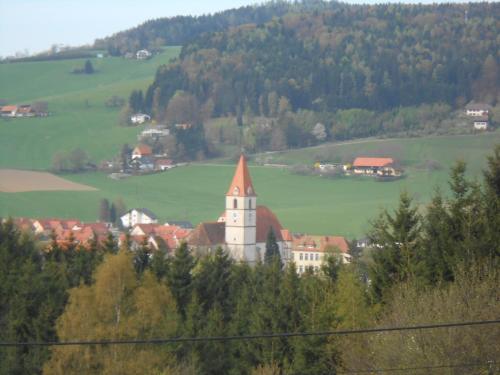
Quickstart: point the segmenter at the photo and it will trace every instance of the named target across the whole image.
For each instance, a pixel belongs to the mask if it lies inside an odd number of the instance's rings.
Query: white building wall
[[[226,212],[225,235],[225,239],[228,250],[232,257],[238,261],[257,262],[256,243],[256,197],[248,197],[226,196]]]

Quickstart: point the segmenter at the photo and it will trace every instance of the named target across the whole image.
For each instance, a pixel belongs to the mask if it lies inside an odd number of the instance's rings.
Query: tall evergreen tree
[[[401,281],[415,278],[419,266],[418,251],[421,245],[421,229],[420,225],[421,218],[417,211],[418,207],[413,207],[411,197],[404,191],[400,196],[399,205],[392,217],[386,210],[374,223],[371,232],[369,235],[370,239],[375,246],[380,248],[374,249],[373,256],[374,262],[370,270],[372,283],[372,288],[375,298],[379,300],[382,299],[384,292],[396,283]]]
[[[274,263],[275,258],[278,259],[278,260],[281,265],[281,258],[279,248],[274,231],[272,227],[270,227],[267,235],[265,252],[264,261],[265,264],[270,265]]]
[[[186,318],[186,309],[191,300],[193,284],[192,281],[192,271],[195,265],[195,261],[190,253],[186,242],[183,242],[176,250],[171,265],[171,269],[168,280],[169,285],[173,296],[176,302],[178,311],[183,320]]]

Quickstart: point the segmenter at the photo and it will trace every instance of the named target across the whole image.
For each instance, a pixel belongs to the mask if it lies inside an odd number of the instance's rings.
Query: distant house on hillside
[[[144,208],[135,208],[130,210],[120,217],[123,227],[129,228],[134,226],[138,224],[156,224],[158,221],[157,216],[153,212],[148,209]]]
[[[137,59],[140,60],[145,60],[151,58],[152,56],[151,52],[145,49],[137,51],[136,56]]]
[[[155,169],[158,170],[165,171],[174,168],[175,166],[174,162],[170,159],[157,159],[155,162]]]
[[[479,103],[469,102],[471,103],[467,104],[465,112],[467,116],[479,117],[480,116],[488,116],[491,109],[491,105],[483,103]]]
[[[30,104],[26,104],[24,105],[20,105],[17,110],[16,117],[34,117],[36,116],[36,112],[35,111]]]
[[[319,272],[320,268],[327,256],[332,255],[337,255],[343,263],[348,263],[351,261],[351,257],[348,244],[344,237],[338,236],[320,236],[301,235],[293,237],[292,251],[293,255],[293,260],[297,266],[297,272],[300,274],[309,269],[315,272]]]
[[[396,170],[394,164],[394,160],[391,158],[362,157],[361,157],[357,157],[354,161],[352,165],[353,174],[362,175],[391,176],[396,176],[400,175],[400,171]]]
[[[151,120],[151,118],[149,115],[140,113],[139,113],[132,115],[130,121],[134,124],[142,124],[146,122]]]
[[[137,146],[133,149],[131,157],[132,159],[136,159],[144,157],[151,157],[152,155],[152,148],[147,145],[142,144]]]
[[[170,130],[168,129],[166,125],[158,125],[156,126],[148,126],[147,128],[142,131],[138,137],[139,140],[147,138],[157,139],[168,136],[170,134]]]
[[[15,105],[9,105],[1,107],[0,112],[0,116],[3,117],[16,117],[17,111],[18,111],[18,107]]]
[[[489,125],[489,119],[488,115],[485,115],[481,116],[475,116],[473,121],[473,125],[474,129],[479,130],[487,130]]]

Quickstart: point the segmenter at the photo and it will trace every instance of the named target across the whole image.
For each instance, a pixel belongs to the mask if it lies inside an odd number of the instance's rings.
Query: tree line
[[[370,237],[374,245],[371,251],[349,265],[341,265],[335,257],[328,257],[318,275],[311,270],[298,277],[294,263],[283,267],[277,254],[272,232],[268,236],[265,261],[252,267],[234,263],[221,248],[203,256],[192,254],[185,243],[175,249],[152,252],[146,242],[131,252],[126,238],[119,250],[112,234],[102,243],[92,243],[87,250],[74,245],[61,248],[53,237],[48,251],[8,221],[0,225],[0,341],[147,339],[166,337],[192,337],[246,335],[265,333],[324,331],[381,326],[397,326],[441,322],[496,319],[500,310],[498,295],[500,243],[500,145],[489,158],[482,183],[467,180],[464,163],[457,163],[450,175],[451,196],[446,198],[437,193],[425,211],[417,210],[408,194],[402,193],[399,206],[394,212],[384,212],[373,223]],[[0,374],[44,373],[49,374],[143,374],[320,374],[388,368],[476,363],[480,372],[492,371],[490,362],[499,357],[497,326],[417,332],[338,337],[318,336],[233,341],[179,343],[171,345],[78,346],[70,347],[13,347],[0,349]],[[471,369],[457,368],[455,374]]]

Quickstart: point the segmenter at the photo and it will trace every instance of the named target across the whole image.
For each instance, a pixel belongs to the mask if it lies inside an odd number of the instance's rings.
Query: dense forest
[[[173,337],[199,337],[252,335],[262,333],[313,332],[370,327],[393,327],[435,323],[493,320],[499,317],[500,201],[500,144],[489,158],[482,183],[465,178],[466,164],[458,163],[452,168],[449,181],[452,193],[448,199],[437,192],[426,210],[419,210],[410,197],[403,192],[397,209],[392,212],[385,211],[374,221],[369,235],[375,246],[355,256],[352,264],[341,264],[332,252],[317,274],[310,270],[300,277],[293,263],[283,267],[271,235],[267,240],[265,261],[253,267],[234,263],[222,249],[203,256],[194,256],[185,243],[172,251],[152,252],[145,242],[138,250],[130,251],[126,240],[119,250],[111,234],[103,244],[95,243],[88,249],[69,245],[61,249],[55,240],[44,246],[22,233],[9,220],[0,225],[0,342],[151,339]],[[341,336],[315,336],[229,341],[205,341],[158,344],[47,346],[0,346],[0,374],[262,374],[325,374],[370,372],[376,369],[425,368],[427,373],[451,374],[498,373],[500,331],[498,325]]]
[[[122,42],[124,51],[130,43],[140,46],[146,45],[163,32],[172,34],[175,41],[183,44],[180,57],[167,65],[160,66],[153,82],[141,96],[140,105],[128,105],[123,119],[135,111],[150,113],[158,122],[202,124],[211,118],[231,117],[240,128],[205,127],[206,138],[198,141],[205,145],[191,152],[190,147],[180,146],[186,151],[177,155],[177,150],[161,145],[172,157],[193,159],[213,155],[213,144],[237,144],[252,152],[309,146],[325,141],[350,139],[355,137],[434,134],[472,131],[466,120],[457,118],[459,111],[471,100],[497,105],[500,85],[500,41],[498,37],[500,26],[500,4],[494,3],[423,5],[387,4],[383,5],[351,5],[317,0],[293,3],[275,2],[223,12],[212,16],[155,20],[106,40],[107,46]],[[491,126],[500,125],[500,106],[495,106],[490,114]]]
[[[191,93],[211,116],[237,115],[243,113],[273,117],[286,110],[306,109],[331,112],[337,109],[354,108],[385,110],[401,106],[413,106],[425,103],[443,103],[460,107],[473,98],[494,102],[497,98],[500,76],[498,71],[500,43],[497,36],[500,25],[500,4],[488,3],[461,5],[414,5],[340,6],[329,2],[331,10],[290,13],[263,24],[247,24],[224,31],[205,33],[184,45],[178,62],[160,68],[145,97],[145,108],[154,112],[154,106],[165,106],[179,89]]]

